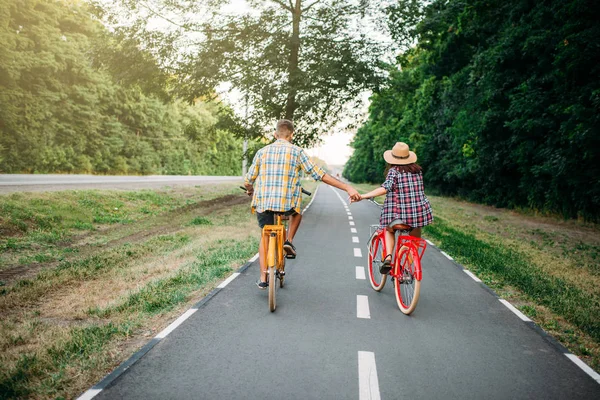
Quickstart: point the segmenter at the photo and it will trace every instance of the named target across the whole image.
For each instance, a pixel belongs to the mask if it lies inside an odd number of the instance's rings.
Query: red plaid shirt
[[[430,203],[424,193],[422,173],[413,174],[399,171],[396,167],[392,167],[389,171],[386,180],[381,186],[387,190],[387,193],[382,210],[380,221],[381,226],[386,227],[394,220],[400,220],[404,224],[408,225],[414,228],[428,225],[433,221],[433,217]]]

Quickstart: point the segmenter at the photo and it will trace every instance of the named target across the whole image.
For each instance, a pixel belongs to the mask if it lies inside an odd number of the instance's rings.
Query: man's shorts
[[[275,224],[275,214],[277,213],[269,210],[264,211],[266,212],[259,213],[261,212],[256,212],[259,227],[262,229],[265,225],[271,225]],[[293,209],[291,209],[282,213],[287,216],[298,214],[297,213],[294,209]]]

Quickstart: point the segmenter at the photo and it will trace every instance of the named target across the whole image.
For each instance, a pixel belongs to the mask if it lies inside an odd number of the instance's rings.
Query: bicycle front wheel
[[[412,247],[402,246],[398,253],[398,260],[395,265],[395,273],[396,279],[394,280],[396,297],[398,306],[403,313],[407,315],[411,314],[415,309],[419,300],[421,281],[417,279],[416,274],[421,268],[420,259],[416,251]]]
[[[276,270],[275,266],[269,267],[268,276],[269,282],[268,291],[268,295],[269,311],[274,312],[276,308],[276,288],[277,284],[276,277]]]
[[[368,253],[368,270],[370,283],[373,289],[379,292],[383,289],[386,281],[387,275],[380,272],[380,268],[383,263],[383,258],[385,257],[384,250],[384,245],[382,237],[375,231],[369,240]]]

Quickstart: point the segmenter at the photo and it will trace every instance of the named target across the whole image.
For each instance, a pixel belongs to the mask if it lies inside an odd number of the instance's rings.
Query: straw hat
[[[414,163],[417,161],[417,157],[415,153],[409,150],[409,146],[405,143],[401,142],[397,142],[392,149],[384,152],[383,156],[385,161],[390,164],[397,165],[404,165]]]

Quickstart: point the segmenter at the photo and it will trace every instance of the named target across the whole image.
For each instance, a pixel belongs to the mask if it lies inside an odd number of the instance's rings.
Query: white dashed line
[[[233,274],[219,285],[216,287],[220,288],[224,288],[225,287],[238,276],[241,274],[239,273],[233,273]]]
[[[593,379],[598,383],[600,383],[600,374],[597,373],[585,363],[580,359],[576,355],[568,353],[565,353],[566,358],[567,357],[586,373]]]
[[[187,311],[178,318],[166,328],[157,335],[154,337],[157,339],[162,339],[172,332],[175,329],[192,315],[199,309],[196,308],[192,308]]]
[[[357,236],[353,236],[352,238],[352,242],[355,243],[359,243],[359,238]]]
[[[356,266],[356,279],[360,280],[364,280],[366,279],[364,267],[360,266]]]
[[[359,391],[359,400],[380,400],[380,396],[377,372],[374,353],[372,352],[359,351],[358,356]]]
[[[370,319],[370,312],[369,307],[368,296],[361,295],[357,295],[357,318],[368,319]]]
[[[357,233],[357,232],[356,228],[351,228],[351,233]]]
[[[352,216],[348,216],[349,221],[350,220],[353,220],[353,217]]]
[[[443,251],[441,251],[441,255],[442,254],[447,258],[450,260],[453,260],[453,258]]]
[[[354,248],[354,256],[357,257],[362,257],[362,253],[360,248]]]
[[[352,215],[350,211],[349,212],[348,210],[347,215]]]
[[[349,221],[349,225],[352,226],[356,225],[355,224],[354,221]]]
[[[466,274],[470,276],[474,281],[478,282],[482,282],[481,280],[470,271],[465,269],[466,270],[463,270]]]
[[[530,322],[531,320],[507,301],[503,299],[499,299],[499,301],[503,304],[516,315],[522,320],[526,322]]]
[[[340,200],[344,205],[345,206],[347,206],[347,204],[338,192],[339,191],[336,191],[331,185],[330,187],[333,192],[334,190],[334,192]]]

